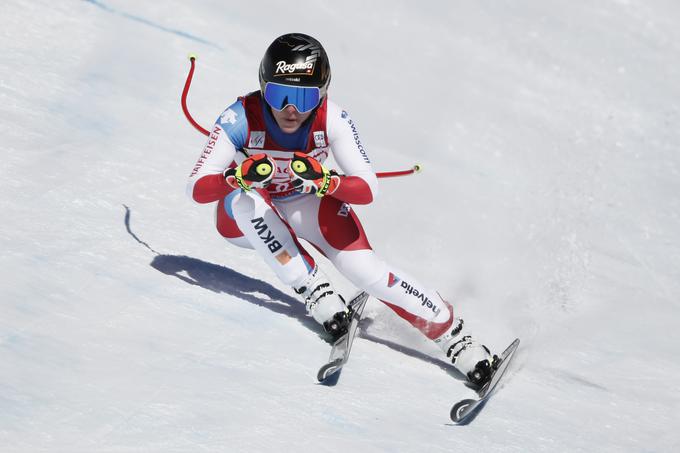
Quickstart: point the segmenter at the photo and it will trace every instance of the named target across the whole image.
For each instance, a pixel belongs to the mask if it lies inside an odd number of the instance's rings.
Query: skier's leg
[[[283,283],[292,286],[301,283],[315,265],[314,260],[298,242],[294,234],[271,206],[266,193],[262,194],[257,191],[246,192],[239,190],[235,190],[218,203],[217,214],[217,228],[221,235],[234,244],[242,247],[255,249]]]
[[[422,284],[418,279],[406,272],[386,263],[375,254],[374,250],[339,250],[332,248],[326,250],[326,254],[342,274],[356,286],[363,289],[389,307],[399,316],[406,320],[431,340],[435,341],[451,329],[454,322],[454,315],[452,306],[435,291]]]
[[[322,325],[336,313],[345,310],[345,306],[341,299],[335,294],[325,276],[318,268],[312,258],[298,241],[295,233],[276,209],[266,191],[254,191],[246,192],[238,190],[233,192],[218,204],[217,219],[217,230],[231,242],[237,245],[255,249],[283,283],[292,286],[305,302],[309,314]]]
[[[437,344],[448,355],[459,370],[467,375],[474,371],[479,361],[487,361],[490,357],[488,350],[468,336],[461,337],[462,320],[454,317],[453,308],[435,291],[425,286],[414,277],[385,263],[373,252],[358,218],[348,205],[330,197],[325,197],[319,201],[307,196],[304,203],[297,203],[297,215],[290,217],[299,220],[294,226],[299,233],[300,237],[311,242],[325,254],[342,274],[355,285],[380,300]],[[311,219],[317,219],[316,228],[311,227],[315,223]]]
[[[336,267],[341,273],[357,287],[366,291],[383,302],[425,334],[429,338],[433,340],[443,334],[453,323],[453,314],[451,306],[447,303],[434,291],[428,290],[413,277],[388,265],[374,253],[359,220],[354,212],[345,203],[327,196],[320,200],[316,197],[304,197],[286,204],[283,208],[299,236],[315,245]]]
[[[233,218],[233,214],[227,208],[225,201],[231,202],[233,198],[229,196],[219,200],[215,214],[215,219],[216,227],[219,233],[232,244],[242,248],[253,249],[253,247],[245,237]]]

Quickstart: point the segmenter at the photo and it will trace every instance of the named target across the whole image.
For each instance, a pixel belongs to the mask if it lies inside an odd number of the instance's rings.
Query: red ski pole
[[[189,58],[191,66],[185,83],[181,98],[181,103],[183,111],[188,121],[200,132],[207,137],[209,135],[209,131],[202,127],[194,120],[189,111],[187,105],[186,100],[193,76],[195,65],[196,56],[192,54]]]
[[[209,136],[209,131],[204,128],[195,121],[191,115],[188,109],[186,100],[193,76],[195,65],[196,56],[192,54],[189,57],[191,66],[185,83],[181,98],[181,106],[187,120],[201,133],[206,136]],[[376,175],[379,178],[383,178],[404,176],[420,172],[423,167],[419,164],[415,164],[412,168],[405,170],[386,172],[377,172]]]
[[[411,169],[405,170],[386,172],[377,172],[376,175],[379,178],[384,178],[404,176],[412,174],[419,173],[422,169],[421,164],[415,164]]]

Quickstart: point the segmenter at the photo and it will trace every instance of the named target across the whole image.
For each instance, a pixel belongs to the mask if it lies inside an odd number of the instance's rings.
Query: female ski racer
[[[385,304],[438,345],[457,369],[467,377],[471,385],[479,388],[487,382],[499,360],[485,347],[462,332],[463,320],[455,317],[452,306],[414,277],[385,263],[372,249],[360,222],[350,205],[371,203],[377,195],[378,182],[354,122],[346,111],[328,99],[331,70],[326,52],[316,39],[300,33],[278,36],[266,51],[259,67],[260,90],[241,97],[224,111],[213,126],[207,142],[188,180],[187,192],[198,203],[217,202],[216,225],[218,232],[234,245],[255,250],[274,271],[281,281],[292,287],[305,303],[308,313],[335,339],[346,331],[349,320],[348,308],[327,277],[298,239],[304,239],[322,252],[348,280]],[[331,153],[342,174],[326,168],[324,163]]]

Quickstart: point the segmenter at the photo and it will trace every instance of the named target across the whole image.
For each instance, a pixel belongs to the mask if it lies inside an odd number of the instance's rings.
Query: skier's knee
[[[235,218],[252,216],[255,210],[256,204],[255,199],[247,193],[243,192],[231,200],[231,211],[234,217]]]
[[[361,250],[363,251],[344,252],[340,253],[333,263],[343,275],[354,285],[359,288],[365,289],[375,284],[382,279],[387,272],[387,266],[383,261],[378,258],[372,250]]]

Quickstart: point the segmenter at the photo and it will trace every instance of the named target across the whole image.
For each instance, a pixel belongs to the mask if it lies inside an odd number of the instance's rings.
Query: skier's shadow
[[[175,277],[189,284],[201,287],[214,292],[228,294],[280,314],[294,318],[311,330],[324,337],[319,325],[311,318],[307,316],[304,306],[300,301],[284,293],[266,282],[242,274],[227,267],[206,262],[192,257],[162,254],[155,257],[149,265],[165,274]],[[433,364],[458,377],[463,376],[450,366],[421,352],[367,333],[367,328],[372,324],[372,319],[363,319],[360,324],[361,328],[359,337],[382,345],[408,356]]]
[[[198,286],[213,292],[228,294],[280,314],[294,318],[311,330],[323,337],[318,324],[311,318],[306,316],[304,305],[294,298],[282,292],[268,283],[245,275],[224,266],[218,265],[187,256],[157,254],[149,265],[167,275],[175,277],[188,284]],[[369,318],[364,318],[360,324],[361,328],[359,337],[397,351],[407,356],[421,360],[436,366],[460,380],[465,380],[463,375],[449,365],[422,352],[370,334],[366,331],[373,321]],[[469,423],[476,417],[475,413],[464,424]],[[337,381],[338,374],[335,381],[328,384],[335,385]]]
[[[319,324],[306,314],[306,310],[302,302],[278,289],[266,282],[247,276],[227,267],[186,256],[161,254],[139,238],[131,229],[131,211],[129,207],[124,205],[125,213],[124,223],[129,236],[156,255],[150,264],[155,269],[167,275],[175,277],[188,284],[198,286],[216,293],[228,294],[280,314],[293,318],[322,338],[326,337]],[[465,380],[463,375],[459,373],[450,365],[419,351],[379,337],[368,333],[368,327],[373,323],[371,319],[365,318],[360,323],[359,337],[375,343],[380,344],[403,354],[437,366],[458,379]]]
[[[216,293],[222,293],[234,296],[258,306],[266,308],[276,313],[285,315],[295,319],[317,333],[321,334],[318,324],[311,318],[307,316],[304,305],[296,299],[288,295],[266,282],[250,277],[224,266],[214,264],[186,256],[159,254],[149,263],[152,267],[163,273],[177,278],[188,284],[198,286]]]

